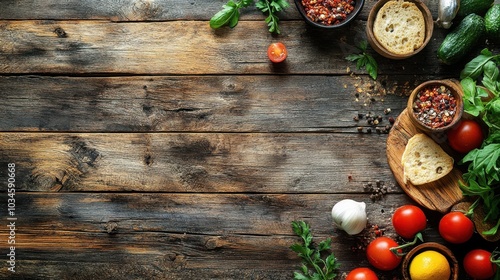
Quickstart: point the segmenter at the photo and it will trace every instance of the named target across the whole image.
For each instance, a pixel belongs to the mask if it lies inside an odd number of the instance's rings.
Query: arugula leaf
[[[487,49],[483,49],[479,55],[466,64],[461,73],[461,83],[464,94],[464,111],[476,117],[481,117],[484,122],[488,127],[488,136],[483,142],[482,146],[467,153],[458,164],[468,164],[467,172],[463,174],[464,182],[460,182],[460,187],[464,195],[480,197],[485,213],[485,221],[495,221],[495,225],[489,230],[483,232],[484,235],[494,235],[498,232],[500,225],[500,72],[498,67],[500,64],[500,54],[495,55]]]
[[[337,275],[336,271],[340,267],[333,253],[329,254],[324,260],[321,258],[322,254],[330,250],[331,248],[331,239],[329,238],[322,241],[315,247],[313,245],[313,237],[308,224],[303,221],[292,221],[292,228],[295,234],[301,237],[303,244],[297,243],[290,246],[291,249],[299,255],[303,260],[302,266],[300,268],[301,272],[294,272],[294,279],[299,280],[333,280]]]
[[[348,55],[345,59],[352,62],[356,62],[356,69],[360,69],[364,67],[370,76],[375,81],[378,75],[378,65],[376,61],[371,55],[366,52],[368,45],[367,41],[363,41],[356,47],[362,52],[358,54],[352,54]]]
[[[269,27],[269,32],[280,34],[280,31],[278,25],[279,19],[276,13],[281,11],[289,7],[289,3],[285,0],[260,0],[256,3],[256,7],[264,13],[268,13],[268,17],[265,20]]]

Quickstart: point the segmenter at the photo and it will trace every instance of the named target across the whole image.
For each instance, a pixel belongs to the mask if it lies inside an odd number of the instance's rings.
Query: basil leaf
[[[228,25],[230,28],[234,28],[238,23],[240,14],[238,9],[235,9],[234,13],[233,14],[228,23]]]
[[[481,54],[466,64],[464,68],[461,72],[460,75],[460,79],[464,79],[468,77],[469,77],[475,80],[482,74],[483,70],[483,65],[492,58],[490,57],[492,56],[488,56]]]
[[[483,75],[482,84],[491,91],[497,96],[500,89],[498,87],[499,70],[495,62],[492,61],[488,61],[483,67],[484,72]]]
[[[235,7],[234,2],[230,1],[227,5],[224,5],[222,10],[216,13],[210,20],[210,27],[214,29],[220,28],[221,27],[231,22],[235,25],[234,22],[234,18],[236,14],[236,20],[237,22],[239,16],[238,13],[238,9]]]
[[[484,111],[484,107],[482,103],[481,98],[477,93],[476,86],[476,82],[469,77],[468,77],[460,81],[464,95],[463,100],[464,111],[474,116],[479,116],[480,113]]]

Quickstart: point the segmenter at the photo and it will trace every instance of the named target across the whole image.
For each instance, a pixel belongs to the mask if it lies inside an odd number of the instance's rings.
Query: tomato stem
[[[500,266],[500,252],[497,247],[491,254],[490,257],[490,261],[495,264],[499,266]]]
[[[491,263],[495,264],[500,268],[500,252],[497,247],[492,253],[491,252],[490,259]],[[497,270],[495,274],[494,279],[495,280],[500,280],[500,269],[498,269]]]
[[[466,212],[464,212],[464,215],[469,218],[471,218],[476,207],[478,206],[480,198],[479,198],[475,200],[475,202],[470,205]]]
[[[415,236],[413,241],[403,244],[399,246],[390,248],[390,251],[396,255],[400,257],[401,257],[407,254],[407,253],[402,251],[402,249],[412,246],[414,246],[418,241],[419,239],[422,243],[424,241],[423,238],[422,233],[420,232],[418,232]]]

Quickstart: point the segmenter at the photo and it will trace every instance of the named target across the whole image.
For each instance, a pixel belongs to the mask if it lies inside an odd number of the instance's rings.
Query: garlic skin
[[[331,212],[334,224],[338,227],[343,230],[350,235],[355,235],[360,233],[365,228],[367,223],[366,206],[365,202],[358,202],[351,199],[345,199],[336,203],[333,207]]]

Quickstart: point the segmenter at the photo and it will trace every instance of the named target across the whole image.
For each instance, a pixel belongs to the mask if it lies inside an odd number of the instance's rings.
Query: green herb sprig
[[[356,65],[357,69],[361,69],[364,67],[370,76],[375,81],[378,75],[378,65],[376,61],[371,55],[367,53],[367,49],[368,45],[367,41],[362,41],[357,47],[361,52],[357,54],[351,54],[346,57],[347,60],[352,62],[356,62]]]
[[[331,253],[324,259],[321,258],[327,251],[331,250],[331,239],[329,238],[322,241],[315,247],[313,244],[313,237],[308,224],[303,221],[294,221],[292,224],[293,232],[302,239],[302,244],[298,243],[293,244],[290,248],[300,256],[303,260],[301,268],[301,272],[294,272],[294,279],[299,280],[332,280],[337,276],[336,272],[340,265],[338,263],[333,253]]]
[[[279,25],[279,18],[277,14],[290,6],[286,0],[259,0],[256,4],[254,0],[241,0],[239,1],[229,0],[227,4],[223,5],[223,9],[215,14],[210,20],[210,28],[216,29],[226,25],[233,28],[237,25],[240,17],[240,9],[248,7],[255,3],[255,7],[268,16],[265,20],[269,28],[269,32],[280,34]]]
[[[483,49],[479,55],[466,64],[460,75],[462,88],[464,93],[464,111],[474,116],[482,118],[488,127],[488,136],[483,142],[481,147],[473,150],[466,154],[459,164],[468,164],[467,172],[463,174],[464,183],[460,182],[460,186],[464,195],[471,196],[477,196],[481,201],[486,214],[485,221],[493,221],[497,224],[482,234],[487,235],[493,235],[497,234],[500,224],[500,73],[499,69],[500,61],[500,54],[495,55],[487,49]]]

